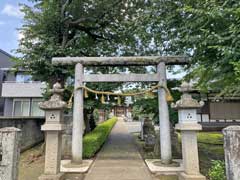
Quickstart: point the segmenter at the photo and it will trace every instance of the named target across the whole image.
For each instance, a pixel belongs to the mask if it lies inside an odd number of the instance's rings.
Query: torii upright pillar
[[[75,163],[82,163],[83,143],[83,126],[84,122],[83,109],[83,90],[80,88],[83,84],[83,66],[81,63],[77,63],[75,66],[75,76],[74,95],[74,99],[73,118],[72,139],[72,162]]]
[[[171,138],[170,130],[169,111],[167,102],[166,97],[166,93],[164,89],[163,88],[159,88],[158,91],[158,97],[159,115],[160,135],[160,140],[161,158],[161,162],[164,164],[170,164],[172,160]],[[166,66],[164,62],[160,62],[157,67],[157,71],[160,77],[159,85],[164,86],[168,85],[167,84],[166,70]]]

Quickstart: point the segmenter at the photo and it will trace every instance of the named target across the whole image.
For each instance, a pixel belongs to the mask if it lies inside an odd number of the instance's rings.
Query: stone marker
[[[224,138],[224,142],[225,160],[226,170],[227,180],[239,180],[240,178],[240,126],[230,126],[228,127],[223,129]]]
[[[63,131],[62,138],[62,159],[66,159],[67,158],[69,159],[71,156],[71,150],[72,146],[71,148],[72,142],[72,122],[73,118],[72,115],[65,115],[64,118],[64,123],[66,127],[67,128]]]
[[[179,173],[179,180],[203,180],[207,179],[201,173],[200,175],[199,166],[198,148],[197,139],[197,131],[201,130],[202,126],[197,122],[197,109],[203,106],[204,102],[198,102],[197,100],[193,99],[191,95],[187,93],[191,91],[191,87],[189,83],[183,82],[181,86],[181,92],[183,92],[181,99],[171,106],[176,109],[178,109],[179,123],[175,125],[177,126],[175,128],[181,132],[182,146],[182,152],[183,160],[184,172]]]
[[[143,137],[145,138],[150,134],[155,134],[154,125],[153,127],[152,121],[149,117],[145,117],[144,119],[143,128]]]
[[[154,127],[152,123],[152,120],[149,119],[149,117],[147,117],[144,119],[143,130],[143,136],[145,143],[145,149],[149,150],[153,150],[154,148],[154,146],[156,142],[156,137]]]
[[[144,136],[143,129],[144,120],[142,117],[138,119],[140,119],[140,121],[141,124],[140,125],[141,127],[140,136],[139,136],[142,141],[144,140]]]
[[[17,180],[18,178],[18,167],[20,152],[20,142],[21,130],[13,127],[8,127],[0,129],[0,180]]]
[[[45,131],[45,135],[46,139],[45,140],[46,144],[45,155],[45,159],[44,174],[39,177],[39,180],[59,180],[63,179],[63,173],[60,173],[61,154],[62,142],[62,131],[65,130],[65,126],[63,123],[63,111],[65,107],[66,109],[66,104],[63,100],[62,102],[62,97],[63,89],[61,89],[61,85],[59,83],[55,83],[51,91],[53,94],[50,99],[49,101],[46,101],[39,104],[40,108],[44,110],[45,110],[46,121],[44,125],[40,128],[44,131]]]

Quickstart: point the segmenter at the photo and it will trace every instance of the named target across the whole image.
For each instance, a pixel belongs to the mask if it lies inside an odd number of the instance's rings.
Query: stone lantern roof
[[[54,110],[63,109],[67,107],[66,101],[65,103],[62,99],[62,96],[64,89],[62,89],[61,84],[57,82],[53,85],[53,89],[52,89],[49,91],[53,94],[50,99],[50,100],[42,102],[39,103],[39,107],[44,110]]]
[[[191,85],[189,83],[185,82],[183,82],[180,87],[180,92],[181,92],[184,94],[180,97],[182,98],[175,103],[171,104],[171,107],[175,109],[196,109],[201,108],[204,104],[204,102],[202,101],[198,102],[197,100],[193,99],[191,94],[189,93],[193,90]]]

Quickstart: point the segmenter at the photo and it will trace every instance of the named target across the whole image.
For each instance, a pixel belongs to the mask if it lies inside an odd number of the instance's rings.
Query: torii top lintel
[[[53,64],[68,65],[74,65],[78,63],[80,63],[85,66],[139,66],[156,65],[160,63],[160,62],[164,62],[167,65],[181,65],[188,64],[189,60],[189,58],[185,56],[133,56],[129,57],[55,57],[51,60]]]

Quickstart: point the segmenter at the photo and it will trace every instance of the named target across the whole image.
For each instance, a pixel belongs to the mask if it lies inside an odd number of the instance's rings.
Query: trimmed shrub
[[[85,135],[83,139],[83,157],[86,158],[90,158],[94,156],[100,149],[102,145],[103,145],[116,122],[117,122],[117,118],[115,117],[112,118],[100,124],[91,132]]]
[[[216,161],[212,161],[212,165],[208,173],[210,180],[226,180],[225,171],[225,166],[224,162],[219,160],[214,160]]]

